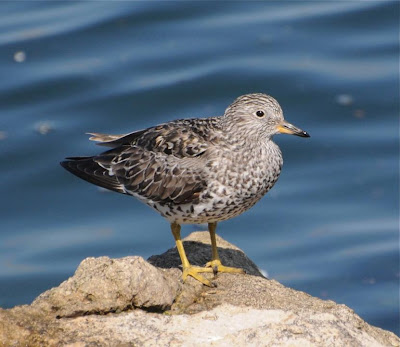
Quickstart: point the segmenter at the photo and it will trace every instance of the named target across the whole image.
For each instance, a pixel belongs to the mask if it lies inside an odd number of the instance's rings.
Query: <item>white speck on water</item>
[[[352,104],[353,102],[354,101],[352,96],[348,94],[340,94],[336,96],[336,102],[340,105],[344,106],[348,106]]]
[[[46,121],[42,121],[44,122],[40,122],[35,125],[35,129],[38,133],[42,135],[46,135],[50,132],[54,130],[54,129],[50,122]]]
[[[23,51],[18,51],[14,53],[14,61],[20,63],[24,62],[26,59],[26,53]]]

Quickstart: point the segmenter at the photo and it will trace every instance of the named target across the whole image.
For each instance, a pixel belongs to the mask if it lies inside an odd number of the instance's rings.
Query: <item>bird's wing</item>
[[[140,137],[136,138],[133,144],[141,147],[149,151],[171,155],[180,158],[193,158],[201,155],[213,144],[210,140],[210,124],[208,119],[201,120],[196,119],[196,122],[190,119],[185,120],[179,120],[159,125],[155,127],[147,129]]]
[[[207,118],[205,119],[196,119],[195,123],[192,119],[186,119],[178,120],[166,123],[150,128],[126,134],[115,135],[95,133],[87,133],[91,135],[90,140],[98,142],[98,145],[106,146],[115,148],[116,147],[125,145],[138,146],[154,152],[162,152],[169,155],[171,154],[180,157],[191,157],[201,155],[213,141],[209,134],[208,129],[217,123],[217,118]]]
[[[131,133],[115,135],[98,133],[88,133],[86,134],[93,135],[88,139],[90,140],[98,142],[97,145],[111,147],[116,147],[125,144],[131,143],[135,141],[135,139],[139,138],[142,134],[148,130],[149,129],[145,129],[145,130],[136,131]]]
[[[204,170],[208,161],[207,150],[214,145],[209,140],[209,121],[205,120],[205,124],[194,123],[189,120],[183,120],[163,124],[159,126],[123,136],[116,139],[102,137],[109,145],[113,143],[114,148],[97,156],[86,158],[73,158],[67,162],[63,162],[63,166],[76,175],[88,181],[106,188],[127,194],[136,195],[155,202],[181,204],[197,201],[201,192],[207,187]]]
[[[206,186],[206,181],[203,176],[203,171],[200,167],[200,161],[203,161],[198,158],[179,158],[161,153],[149,151],[141,147],[135,145],[122,148],[117,148],[93,158],[93,161],[103,168],[108,171],[108,176],[114,177],[119,183],[127,194],[136,195],[155,202],[181,204],[195,201]]]

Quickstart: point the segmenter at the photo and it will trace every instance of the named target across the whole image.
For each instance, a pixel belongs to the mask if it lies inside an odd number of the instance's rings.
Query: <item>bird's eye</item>
[[[261,118],[262,117],[265,115],[263,111],[260,110],[256,112],[256,115]]]

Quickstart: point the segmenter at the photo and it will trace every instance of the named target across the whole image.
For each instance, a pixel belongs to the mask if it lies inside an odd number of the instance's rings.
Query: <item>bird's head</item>
[[[223,117],[223,121],[228,128],[246,133],[246,136],[253,136],[264,139],[266,138],[270,139],[274,134],[282,133],[296,135],[302,137],[311,137],[308,133],[285,121],[282,110],[278,102],[272,97],[268,95],[260,93],[248,94],[238,97],[226,110]]]

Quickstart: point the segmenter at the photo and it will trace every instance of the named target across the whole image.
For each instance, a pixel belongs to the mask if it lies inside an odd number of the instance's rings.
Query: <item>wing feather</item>
[[[196,163],[188,167],[188,161],[172,156],[166,156],[159,153],[149,152],[137,146],[132,147],[128,148],[123,152],[134,152],[135,154],[130,157],[131,159],[119,162],[114,161],[111,165],[112,170],[115,174],[118,180],[124,187],[127,192],[155,202],[181,204],[193,201],[199,197],[199,192],[206,188],[206,179],[198,179],[199,175],[198,170],[201,166]],[[196,162],[202,161],[198,158],[191,158]],[[138,158],[139,153],[143,154]]]
[[[193,121],[189,119],[170,122],[154,127],[122,135],[111,135],[96,133],[89,133],[93,136],[89,140],[97,141],[99,145],[108,146],[113,148],[97,156],[81,158],[76,157],[62,163],[65,168],[81,178],[95,184],[121,193],[139,196],[144,199],[165,204],[183,204],[198,201],[200,194],[207,186],[207,182],[204,170],[208,160],[207,152],[216,140],[217,136],[210,137],[210,128],[216,131],[217,123],[216,117]]]

